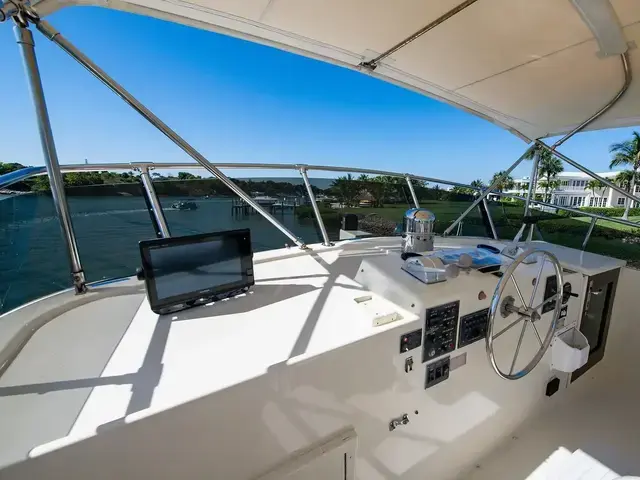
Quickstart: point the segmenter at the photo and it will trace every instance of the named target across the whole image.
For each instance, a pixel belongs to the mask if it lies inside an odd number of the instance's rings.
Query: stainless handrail
[[[399,178],[409,177],[414,180],[460,187],[475,191],[482,192],[483,188],[448,180],[403,173],[370,169],[317,165],[293,164],[245,163],[216,163],[217,168],[238,169],[265,169],[272,170],[277,169],[298,171],[302,168],[308,170],[359,173],[375,175],[381,175]],[[131,163],[65,165],[59,166],[63,173],[75,172],[120,170],[130,171],[138,169],[142,166],[155,169],[204,169],[201,165],[193,163],[173,163],[140,162]],[[531,203],[574,213],[578,215],[605,220],[640,229],[640,224],[614,217],[610,217],[562,205],[553,204],[532,198]],[[0,175],[0,189],[10,185],[39,175],[46,174],[44,167],[26,167],[20,170]],[[492,195],[526,202],[527,198],[504,192],[494,191]]]
[[[579,216],[584,216],[598,219],[605,220],[640,229],[640,224],[614,217],[609,217],[602,215],[589,212],[566,206],[553,204],[544,201],[533,199],[531,199],[531,202],[539,205],[574,213]],[[502,192],[493,192],[493,194],[506,198],[523,201],[523,203],[527,198]]]
[[[35,22],[36,28],[47,38],[57,45],[93,75],[176,145],[208,171],[217,178],[286,236],[301,248],[306,248],[305,244],[286,227],[241,189],[205,157],[138,100],[77,48],[46,21],[39,20]]]
[[[483,188],[447,180],[395,172],[370,169],[316,165],[284,164],[252,163],[227,163],[215,165],[219,168],[238,169],[270,169],[291,170],[306,174],[309,170],[360,173],[386,176],[456,186],[483,193]],[[170,163],[137,162],[133,163],[65,165],[60,166],[61,172],[77,172],[119,170],[138,170],[143,172],[152,169],[199,169],[204,167],[199,164],[191,163]],[[580,216],[590,217],[592,221],[585,236],[583,243],[583,250],[587,244],[597,220],[604,220],[640,229],[640,224],[618,218],[610,217],[561,205],[556,205],[532,198],[528,198],[530,203],[535,204],[573,213]],[[44,167],[26,167],[20,170],[8,173],[0,176],[0,188],[47,173]],[[322,233],[323,239],[323,244],[327,245],[329,241],[323,221],[314,196],[310,196],[311,202],[315,205],[314,214]],[[495,196],[527,202],[527,198],[503,192],[493,192]],[[490,211],[487,207],[493,238],[498,237]],[[157,198],[155,189],[146,189],[153,206]],[[161,205],[157,201],[158,210],[161,214]],[[416,195],[414,202],[418,200]]]
[[[589,239],[596,224],[597,220],[597,218],[592,218],[589,228],[587,232],[583,241],[581,249],[585,250],[588,243]]]
[[[148,167],[143,167],[141,170],[141,180],[150,204],[152,214],[159,230],[159,233],[162,238],[166,238],[170,237],[170,231],[165,218],[163,210],[158,198],[150,176]]]
[[[618,186],[605,178],[598,175],[594,172],[576,162],[570,158],[554,149],[541,141],[537,140],[536,143],[540,145],[554,155],[593,178],[597,180],[616,191],[622,195],[636,202],[640,202],[640,197],[638,197]]]
[[[632,72],[627,51],[620,56],[624,77],[623,85],[609,102],[600,109],[553,144],[551,148],[553,151],[565,142],[600,117],[612,107],[627,91],[632,81]]]
[[[499,237],[495,228],[488,204],[488,203],[485,197],[482,202],[485,210],[490,227],[491,232],[494,239],[498,240]]]
[[[3,189],[11,185],[33,177],[41,175],[46,174],[46,168],[43,166],[39,167],[28,167],[1,175],[0,176],[0,189]]]
[[[627,92],[632,80],[632,72],[627,52],[620,55],[624,78],[622,86],[617,91],[613,98],[597,111],[588,118],[562,137],[551,146],[547,145],[538,138],[521,157],[500,177],[495,180],[488,188],[481,193],[480,198],[475,201],[471,206],[456,219],[444,233],[445,235],[451,232],[456,225],[484,198],[516,167],[536,144],[544,148],[552,154],[556,155],[563,160],[594,178],[604,183],[611,188],[618,191],[628,197],[640,202],[640,199],[626,193],[618,187],[565,156],[557,152],[557,148],[577,133],[581,131],[600,117],[615,105],[620,98]],[[525,212],[528,213],[533,189],[531,184],[525,205]],[[537,170],[537,161],[533,168]]]
[[[408,187],[409,190],[413,201],[416,208],[419,208],[419,201],[416,194],[413,186],[411,177],[408,175],[406,175],[406,179]]]
[[[524,215],[528,216],[530,212],[530,203],[531,199],[535,197],[535,191],[537,187],[538,179],[538,170],[540,158],[540,152],[536,151],[534,155],[533,163],[529,181],[529,186],[527,195],[527,199],[525,203],[525,208]]]
[[[318,206],[313,189],[307,174],[307,169],[303,167],[299,170],[306,188],[316,219],[322,235],[323,241],[323,245],[328,246],[332,246],[322,218],[321,213]]]
[[[14,28],[15,37],[21,52],[26,76],[36,117],[43,156],[50,183],[53,201],[61,230],[63,240],[66,246],[74,286],[77,293],[82,293],[86,291],[84,274],[74,231],[64,189],[63,179],[59,167],[59,162],[42,84],[35,49],[35,43],[31,31],[17,22]]]
[[[533,148],[533,144],[505,171],[499,176],[485,189],[480,190],[481,193],[475,201],[443,232],[443,235],[448,235],[454,228],[457,225],[493,191],[501,183],[507,178],[510,174],[525,158]]]

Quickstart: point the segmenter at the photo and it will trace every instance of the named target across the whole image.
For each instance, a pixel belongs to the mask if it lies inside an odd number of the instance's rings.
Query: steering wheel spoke
[[[520,288],[515,278],[515,276],[511,276],[511,279],[518,295],[518,299],[519,298],[521,302],[523,307],[527,305],[527,303],[525,301]]]
[[[513,357],[510,369],[509,371],[509,375],[512,375],[513,373],[519,352],[526,329],[526,327],[528,323],[528,321],[524,321],[523,324],[514,356]]]
[[[512,322],[493,336],[494,340],[516,325],[525,318],[521,314],[516,320]]]
[[[533,249],[520,254],[507,268],[497,285],[491,302],[486,339],[486,349],[489,360],[496,373],[504,379],[513,380],[522,378],[535,368],[549,348],[554,334],[560,311],[564,284],[563,279],[562,268],[558,260],[552,253],[538,249]],[[523,323],[508,372],[503,371],[498,365],[493,346],[493,341],[521,322]],[[538,269],[536,279],[529,302],[525,302],[523,293],[515,277],[515,271],[524,261],[534,253],[536,253],[543,258]],[[557,293],[536,306],[532,307],[545,266],[547,262],[554,267],[558,289]],[[515,371],[517,362],[525,337],[526,328],[530,322],[539,347],[531,360],[520,371]],[[542,317],[538,310],[550,302],[555,302],[552,320],[543,338],[536,323]],[[495,318],[499,312],[505,317],[516,313],[517,318],[499,331],[494,334]],[[522,304],[521,308],[513,305],[513,298],[507,297],[502,301],[506,288],[510,283],[514,285],[518,298]]]
[[[544,300],[536,306],[531,308],[532,311],[536,311],[542,307],[546,304],[557,300],[559,296],[559,294],[555,294],[545,300]]]
[[[530,322],[532,326],[539,343],[540,347],[543,347],[544,343],[536,326],[534,322]]]
[[[532,292],[528,306],[531,307],[536,295],[538,287],[547,257],[545,256],[544,256],[536,277],[534,288]]]

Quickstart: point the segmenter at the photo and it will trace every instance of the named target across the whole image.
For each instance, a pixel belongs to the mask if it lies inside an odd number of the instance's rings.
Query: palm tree
[[[348,176],[342,176],[337,178],[332,182],[331,187],[335,192],[340,200],[345,206],[353,206],[357,197],[360,192],[359,182],[355,180],[351,174],[346,175]]]
[[[564,170],[564,168],[561,160],[555,156],[548,150],[538,144],[533,147],[524,158],[528,160],[535,158],[536,153],[539,154],[538,175],[538,179],[546,178],[545,187],[544,201],[547,201],[548,191],[556,183],[551,180]],[[534,192],[538,186],[534,185]]]
[[[637,131],[633,131],[631,139],[618,143],[611,144],[608,151],[614,155],[610,163],[610,169],[620,166],[631,166],[631,177],[629,182],[627,191],[634,192],[635,188],[637,173],[640,168],[640,135]],[[633,202],[631,201],[626,201],[625,211],[622,218],[627,220],[629,215],[629,211]]]
[[[619,172],[613,180],[616,184],[627,191],[629,191],[630,187],[631,179],[633,175],[633,172],[629,170],[625,170],[620,172]]]
[[[384,202],[387,195],[388,189],[388,185],[382,180],[380,176],[372,177],[365,186],[366,191],[373,197],[373,207],[384,207]]]
[[[557,188],[558,184],[555,179],[558,174],[561,173],[564,169],[562,162],[560,159],[550,154],[546,156],[541,156],[540,162],[538,168],[538,173],[540,178],[546,178],[545,197],[545,201],[548,201],[548,193],[549,189]]]
[[[472,195],[476,192],[466,187],[458,186],[453,186],[449,191],[452,193],[463,195]]]
[[[506,171],[500,171],[495,173],[492,178],[490,184],[492,184],[497,181],[500,177],[504,177],[499,181],[494,190],[500,192],[513,188],[515,183],[513,178],[510,174],[505,176]]]
[[[357,181],[359,184],[361,189],[366,189],[367,184],[373,180],[369,176],[365,174],[362,174],[358,176]]]
[[[606,185],[602,182],[598,180],[594,179],[588,182],[587,181],[586,187],[591,190],[595,197],[596,191],[597,190],[602,190],[606,189]]]
[[[473,188],[474,187],[478,188],[482,190],[486,187],[484,183],[481,179],[475,179],[477,180],[473,180],[470,184]],[[471,190],[470,194],[471,193],[476,196],[480,194],[480,191],[475,190]]]

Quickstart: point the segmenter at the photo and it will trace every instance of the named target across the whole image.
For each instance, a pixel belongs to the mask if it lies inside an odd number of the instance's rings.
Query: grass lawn
[[[602,220],[598,219],[596,225],[623,231],[631,231],[635,229],[629,226],[606,220]],[[572,217],[576,220],[588,223],[592,222],[591,221],[591,217]],[[634,222],[640,222],[640,216],[629,217],[629,221]],[[637,228],[640,229],[640,223]]]
[[[420,206],[433,212],[436,217],[436,221],[451,222],[457,218],[471,204],[467,202],[429,201],[422,201]],[[353,213],[361,215],[365,215],[376,214],[387,219],[401,222],[404,214],[412,206],[393,204],[395,205],[385,205],[385,207],[350,207],[340,210],[345,213]],[[495,206],[490,204],[492,214],[494,218],[502,216],[502,210],[500,206]],[[509,213],[517,213],[522,212],[523,208],[516,205],[512,207],[508,205],[507,209]],[[475,217],[479,217],[478,209],[473,210],[468,216]]]
[[[550,215],[544,215],[540,226],[545,240],[557,244],[580,249],[592,217],[562,217]],[[595,253],[627,260],[638,264],[640,260],[640,245],[622,242],[620,238],[592,235],[587,246],[586,250]],[[489,202],[491,212],[499,237],[505,239],[513,238],[521,225],[521,217],[523,213],[523,206],[515,204],[503,206],[493,202]],[[436,216],[435,232],[440,234],[469,206],[469,202],[426,201],[421,203],[421,207],[431,210]],[[341,212],[362,215],[376,214],[381,217],[402,224],[403,214],[409,207],[405,205],[387,205],[383,208],[346,208]],[[461,235],[478,236],[486,235],[477,209],[474,209],[463,222]],[[604,220],[598,220],[597,226],[625,232],[635,230],[631,227]],[[640,221],[640,217],[636,216],[628,219],[635,222]],[[532,214],[537,216],[541,213],[535,209]],[[551,226],[555,227],[549,232]],[[545,223],[547,228],[545,232]]]
[[[389,205],[384,207],[348,207],[341,210],[344,213],[352,213],[360,215],[369,215],[376,214],[386,219],[396,221],[402,221],[402,217],[404,213],[409,207],[402,205]]]

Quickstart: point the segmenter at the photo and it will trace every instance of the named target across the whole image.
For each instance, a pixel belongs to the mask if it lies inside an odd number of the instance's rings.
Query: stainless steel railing
[[[432,177],[428,177],[397,172],[351,167],[297,164],[243,163],[216,163],[217,169],[258,169],[298,171],[304,178],[308,172],[313,171],[356,173],[401,178],[405,180],[410,193],[413,189],[412,180],[460,187],[482,192],[481,188],[458,182]],[[148,172],[153,169],[172,170],[181,170],[203,169],[200,164],[183,162],[178,163],[133,162],[132,163],[60,165],[61,171],[65,173],[72,172],[111,171],[115,170]],[[598,220],[604,220],[640,229],[640,224],[619,218],[614,218],[566,206],[552,204],[547,202],[530,198],[531,203],[568,212]],[[26,167],[26,168],[0,176],[0,188],[5,188],[15,183],[40,175],[46,175],[46,167]],[[312,193],[309,197],[314,207],[314,214],[323,235],[324,244],[330,243],[318,208],[310,184],[305,181],[305,187]],[[161,209],[154,189],[150,188],[147,182],[142,182],[146,193],[155,209]],[[496,191],[492,195],[526,202],[527,198],[512,194]],[[411,197],[415,205],[418,199],[413,190]],[[628,197],[635,198],[626,192]],[[158,213],[154,211],[156,218]]]
[[[444,235],[449,234],[475,208],[486,204],[486,198],[509,173],[523,160],[527,153],[523,154],[504,174],[485,189],[478,189],[461,183],[400,173],[357,168],[282,164],[215,164],[206,158],[69,41],[47,22],[41,19],[36,11],[27,5],[21,3],[14,5],[17,9],[0,8],[0,22],[14,17],[17,39],[25,59],[25,69],[30,82],[35,107],[39,122],[48,175],[52,181],[52,193],[72,262],[72,272],[82,274],[82,267],[76,254],[75,237],[70,219],[65,213],[67,208],[61,178],[61,171],[90,171],[134,168],[141,171],[142,183],[160,235],[168,237],[169,231],[149,175],[149,168],[203,168],[218,179],[291,240],[302,248],[307,248],[306,244],[270,214],[219,169],[224,168],[245,168],[294,169],[301,174],[313,206],[314,213],[322,234],[325,246],[330,243],[307,176],[308,170],[362,173],[374,175],[384,175],[403,178],[407,183],[413,201],[416,207],[419,203],[412,184],[412,179],[468,188],[479,192],[473,203],[445,230]],[[194,160],[198,164],[155,164],[151,163],[59,166],[55,154],[55,145],[49,127],[49,120],[42,90],[33,86],[41,86],[30,25],[34,25],[46,38],[56,44]],[[567,157],[557,152],[557,147],[590,124],[614,105],[626,92],[631,82],[631,68],[626,53],[620,56],[624,73],[624,82],[615,95],[608,103],[550,147],[538,140],[526,152],[537,146],[545,149],[635,201],[640,199],[596,175]],[[16,172],[10,177],[0,177],[0,188],[35,175],[43,174],[45,169]],[[533,199],[531,192],[526,199],[495,192],[496,195],[524,200],[527,212],[531,203],[550,205]],[[602,218],[627,225],[635,225],[630,222],[579,211],[583,215],[598,219]],[[77,276],[76,289],[80,292],[84,285],[84,279]],[[488,222],[495,237],[495,227],[487,208]],[[568,207],[552,205],[553,208],[570,211],[577,211]],[[596,221],[593,221],[585,239],[585,245]]]

